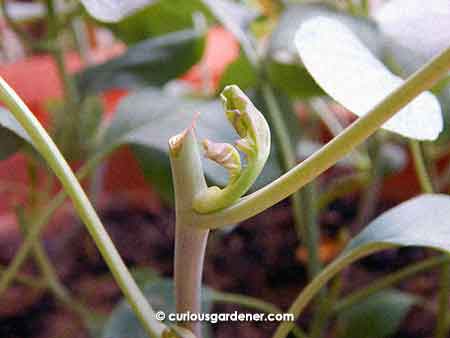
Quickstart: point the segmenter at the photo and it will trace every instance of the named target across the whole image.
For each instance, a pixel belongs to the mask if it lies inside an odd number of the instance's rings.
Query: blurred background
[[[200,111],[199,134],[219,141],[236,139],[224,116],[217,95],[226,84],[237,83],[252,99],[257,107],[267,116],[273,133],[274,147],[268,164],[254,189],[264,186],[296,163],[302,161],[356,119],[354,115],[327,97],[306,71],[291,43],[296,29],[307,18],[318,15],[330,16],[347,23],[377,57],[403,77],[425,62],[423,56],[401,45],[377,20],[376,14],[388,1],[352,0],[330,1],[272,0],[153,0],[116,22],[106,22],[74,0],[16,1],[0,0],[0,75],[13,87],[54,139],[74,170],[90,168],[82,181],[116,246],[155,308],[172,309],[174,230],[173,194],[166,147],[168,137],[182,131],[195,112]],[[322,267],[335,258],[352,236],[383,211],[421,192],[407,140],[382,130],[362,146],[321,176],[299,195],[304,215],[295,218],[296,199],[288,199],[242,224],[213,232],[208,245],[205,267],[205,309],[213,312],[285,310],[311,277],[311,266]],[[27,141],[14,134],[6,122],[1,120],[0,141],[0,338],[131,338],[144,337],[92,240],[67,200],[62,202],[59,182]],[[314,305],[298,322],[298,328],[309,330],[313,337],[432,337],[437,309],[438,261],[429,249],[405,248],[379,253],[352,265],[334,281],[327,292],[329,301],[325,326],[314,325]],[[450,178],[448,124],[437,142],[421,144],[436,191],[448,193]],[[240,323],[207,324],[204,336],[221,338],[270,337],[276,326],[272,323]],[[391,273],[425,260],[430,263],[426,271],[398,282],[368,298],[354,297],[354,292]],[[312,222],[315,233],[315,258],[309,254],[302,236],[300,222]],[[226,184],[226,171],[207,161],[204,168],[210,184]],[[450,100],[448,79],[432,90],[441,102],[446,122]],[[400,11],[396,17],[400,26],[409,13]],[[268,97],[261,88],[270,88]],[[32,243],[27,253],[24,243]],[[298,330],[293,336],[303,337]]]

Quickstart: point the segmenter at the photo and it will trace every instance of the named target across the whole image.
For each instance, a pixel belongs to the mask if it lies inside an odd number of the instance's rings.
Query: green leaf
[[[390,336],[398,331],[400,325],[413,305],[417,302],[416,298],[409,294],[394,290],[385,290],[371,296],[362,302],[347,309],[339,315],[339,324],[343,326],[338,335],[339,338],[382,338]]]
[[[170,164],[167,158],[167,155],[161,152],[142,145],[132,145],[131,148],[142,170],[144,176],[147,181],[151,182],[152,188],[154,188],[165,203],[169,205],[173,205],[174,197]]]
[[[400,246],[422,246],[450,252],[450,196],[439,194],[425,194],[407,201],[387,211],[373,221],[358,235],[352,240],[341,254],[308,284],[299,295],[289,310],[297,318],[302,312],[311,300],[326,284],[331,279],[337,274],[352,263],[361,258],[382,250]],[[278,336],[286,336],[292,327],[292,323],[284,322],[277,329]]]
[[[251,64],[243,52],[241,51],[240,55],[235,61],[228,65],[220,79],[219,88],[219,92],[226,86],[230,84],[235,84],[239,86],[242,90],[250,89],[256,87],[258,83],[258,78],[256,73]]]
[[[211,138],[225,142],[232,142],[237,138],[233,128],[229,126],[221,103],[217,100],[202,100],[177,96],[161,90],[150,88],[129,95],[119,105],[115,117],[106,131],[102,142],[97,151],[105,153],[122,144],[131,144],[152,150],[148,154],[149,158],[144,150],[138,152],[140,162],[149,164],[142,169],[153,170],[152,166],[161,166],[166,169],[169,176],[168,151],[168,141],[170,137],[179,133],[191,124],[195,112],[201,113],[196,123],[196,132],[200,139]],[[216,184],[223,185],[227,183],[227,175],[224,169],[211,161],[206,160],[203,162],[205,172],[208,178]],[[280,171],[276,163],[268,163],[254,186],[261,186],[279,175]],[[155,152],[163,155],[165,156],[155,156]],[[156,164],[155,160],[162,161]]]
[[[106,324],[103,330],[103,338],[127,337],[140,338],[146,338],[148,337],[135,316],[128,303],[124,300],[119,303],[114,310]],[[175,313],[174,284],[172,280],[168,279],[157,279],[146,284],[143,288],[144,294],[155,311],[164,311],[166,316],[170,313]],[[202,290],[202,311],[206,312],[210,312],[212,308],[212,291],[205,287]],[[202,324],[204,338],[212,337],[210,327],[205,323]],[[167,322],[169,325],[174,323]]]
[[[160,275],[157,271],[152,269],[148,267],[134,267],[130,269],[130,272],[133,278],[138,286],[143,288],[147,284],[155,281],[156,280],[160,279]]]
[[[9,111],[1,107],[0,108],[0,138],[1,142],[0,149],[0,160],[6,159],[13,154],[18,151],[25,142],[25,141],[31,144],[31,140],[26,132]]]
[[[122,55],[105,63],[91,67],[87,69],[78,75],[78,84],[83,93],[99,92],[113,87],[126,88],[133,88],[151,85],[157,86],[162,85],[184,73],[194,64],[198,62],[203,52],[204,44],[204,38],[199,32],[191,29],[172,33],[152,39],[146,40],[131,47]]]
[[[182,0],[156,0],[154,3],[127,17],[123,20],[114,24],[105,25],[112,30],[118,37],[128,44],[132,44],[141,41],[169,33],[190,28],[193,24],[193,17],[194,13],[203,13],[207,19],[212,17],[209,11],[200,0],[192,0],[188,1]]]
[[[315,96],[323,95],[324,93],[322,89],[316,83],[307,70],[303,67],[297,64],[286,63],[282,63],[271,60],[267,64],[267,74],[270,82],[278,89],[284,92],[291,97],[300,98],[309,98]]]
[[[302,23],[311,18],[318,16],[332,18],[346,24],[364,43],[374,54],[380,55],[382,51],[382,46],[380,36],[374,24],[366,19],[354,17],[342,12],[338,12],[328,6],[315,4],[293,4],[286,7],[280,18],[277,26],[271,36],[269,44],[268,55],[268,73],[269,79],[273,85],[292,96],[302,98],[307,98],[312,96],[323,95],[323,92],[304,68],[297,54],[294,43],[295,34]]]
[[[395,246],[420,246],[431,247],[439,250],[450,251],[450,196],[439,194],[426,194],[412,199],[397,206],[384,213],[373,221],[358,235],[350,242],[345,252],[348,253],[358,248],[372,246],[375,244],[387,244]]]

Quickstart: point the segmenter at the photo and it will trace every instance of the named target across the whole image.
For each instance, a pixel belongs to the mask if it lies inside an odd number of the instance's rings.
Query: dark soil
[[[288,203],[284,202],[230,231],[215,231],[210,237],[205,268],[205,281],[207,285],[220,290],[245,294],[262,298],[286,310],[306,282],[306,267],[297,254],[300,246],[293,225]],[[76,297],[106,315],[120,299],[121,295],[93,243],[80,223],[74,217],[64,217],[64,230],[51,232],[44,238],[44,244],[64,283]],[[174,244],[174,220],[172,211],[164,210],[157,214],[123,205],[116,205],[105,208],[102,213],[102,219],[126,263],[130,266],[148,266],[165,276],[171,276]],[[0,300],[0,338],[88,338],[88,333],[75,315],[55,301],[50,293],[16,284]],[[344,294],[367,283],[384,274],[421,259],[431,253],[419,249],[394,250],[371,256],[354,265],[345,272]],[[321,215],[322,234],[329,239],[336,239],[342,226],[348,228],[355,216],[356,197],[350,197],[335,203]],[[215,324],[215,338],[259,338],[270,337],[276,325],[254,323]],[[401,330],[396,337],[415,338],[431,336],[434,323],[434,315],[430,309],[415,308],[408,316]],[[436,273],[425,273],[402,283],[400,288],[423,295],[431,301],[435,299]],[[6,264],[20,243],[17,238],[0,249],[0,262]],[[213,311],[235,311],[237,306],[219,305]],[[37,268],[31,263],[27,263],[24,272],[37,275]],[[306,312],[299,321],[300,326],[307,327],[310,317]],[[333,337],[333,325],[330,325],[329,336]]]

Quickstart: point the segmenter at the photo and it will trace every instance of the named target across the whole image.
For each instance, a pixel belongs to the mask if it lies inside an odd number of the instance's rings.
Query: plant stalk
[[[435,338],[444,338],[447,336],[448,328],[447,314],[449,306],[450,284],[450,266],[448,262],[442,265],[440,272],[438,299],[438,309],[435,332]],[[415,140],[410,140],[410,147],[412,154],[417,175],[421,188],[424,193],[433,193],[434,189],[433,188],[432,180],[427,169],[425,156],[421,144]]]
[[[380,243],[375,243],[373,244],[367,245],[346,253],[345,252],[335,260],[327,266],[315,277],[313,281],[306,286],[299,295],[289,309],[288,312],[293,314],[296,320],[310,301],[326,284],[332,278],[350,264],[359,259],[367,256],[375,252],[394,247],[390,244]],[[273,336],[273,338],[285,338],[293,328],[295,322],[282,322],[278,327]]]
[[[148,335],[155,338],[160,336],[166,327],[155,319],[153,310],[136,284],[120,256],[99,218],[74,174],[49,135],[25,104],[5,81],[0,78],[0,99],[6,106],[29,135],[34,146],[47,162],[61,182],[65,190],[70,197],[78,214],[86,226],[119,286],[139,319]]]
[[[375,281],[363,288],[350,294],[337,302],[333,310],[335,313],[339,313],[352,306],[358,303],[383,289],[387,288],[421,272],[440,266],[447,264],[450,260],[447,254],[442,254],[442,255],[430,258],[397,271]]]

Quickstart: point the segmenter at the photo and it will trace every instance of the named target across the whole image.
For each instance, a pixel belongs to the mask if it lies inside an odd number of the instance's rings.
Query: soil
[[[247,221],[233,230],[212,232],[208,246],[204,277],[206,284],[216,289],[259,297],[286,310],[306,282],[306,268],[299,252],[301,245],[298,241],[291,216],[288,202],[283,202],[262,214]],[[65,216],[63,231],[53,231],[46,235],[43,242],[64,283],[76,297],[98,311],[107,314],[122,297],[93,243],[75,216]],[[147,266],[170,278],[172,273],[174,240],[174,216],[171,210],[163,209],[158,213],[125,205],[114,204],[104,208],[101,213],[102,219],[126,263],[130,266]],[[0,300],[0,338],[88,338],[89,334],[75,315],[62,306],[47,292],[15,284]],[[388,251],[367,258],[355,264],[345,272],[343,294],[347,293],[387,273],[430,255],[427,251],[414,248]],[[341,229],[350,227],[354,219],[358,196],[351,196],[333,203],[320,217],[323,237],[336,241]],[[431,336],[434,325],[434,311],[416,307],[410,312],[396,337],[415,338]],[[270,337],[276,325],[248,323],[214,324],[214,336],[218,338],[258,338]],[[403,282],[399,288],[420,294],[430,300],[434,300],[437,282],[436,273],[428,272]],[[0,247],[0,263],[6,264],[20,243],[16,237]],[[239,307],[230,305],[215,306],[214,311],[234,311]],[[37,274],[37,268],[31,263],[27,263],[23,273]],[[300,326],[307,327],[310,317],[307,311],[299,321]],[[330,325],[328,336],[333,337],[333,325]],[[384,205],[379,212],[390,205]]]

